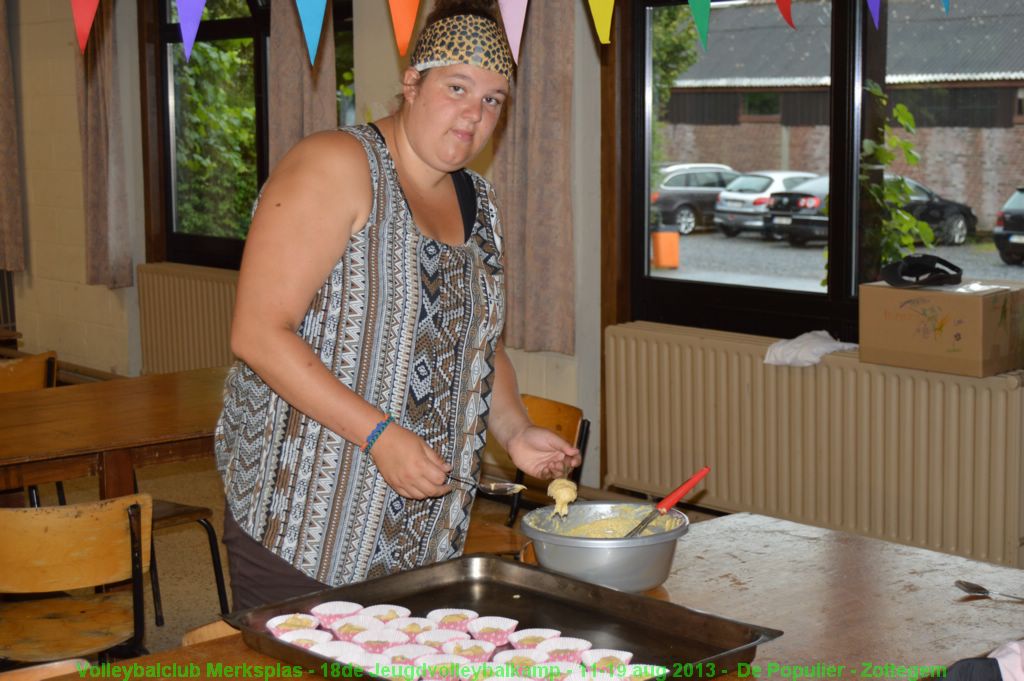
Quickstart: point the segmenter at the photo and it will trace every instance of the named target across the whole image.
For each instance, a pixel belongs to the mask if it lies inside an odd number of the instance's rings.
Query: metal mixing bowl
[[[668,577],[676,547],[676,542],[688,529],[689,521],[685,514],[673,509],[652,524],[643,535],[633,538],[590,538],[565,536],[566,532],[590,522],[613,517],[634,520],[630,527],[641,520],[653,507],[651,503],[629,502],[579,501],[571,504],[567,517],[552,516],[553,505],[531,511],[523,517],[520,530],[533,541],[538,561],[545,568],[589,582],[629,592],[640,592],[659,586]]]

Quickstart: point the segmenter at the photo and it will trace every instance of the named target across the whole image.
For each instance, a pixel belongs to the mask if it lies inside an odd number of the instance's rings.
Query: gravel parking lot
[[[820,282],[825,273],[825,249],[821,244],[795,248],[784,241],[767,242],[755,235],[743,235],[730,239],[718,232],[710,231],[680,236],[680,266],[676,269],[651,269],[651,276],[699,281],[823,292]],[[961,246],[941,246],[917,250],[935,254],[963,268],[965,278],[984,279],[1007,279],[1024,281],[1024,267],[1006,265],[1000,259],[994,243],[987,239],[982,238]]]

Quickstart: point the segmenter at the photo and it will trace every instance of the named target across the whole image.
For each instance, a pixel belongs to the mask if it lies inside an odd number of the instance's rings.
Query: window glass
[[[247,232],[251,209],[257,192],[256,123],[253,64],[253,39],[234,39],[195,43],[190,61],[186,64],[180,44],[168,45],[169,80],[174,85],[168,101],[173,163],[173,231],[177,233],[242,239]]]
[[[745,175],[737,178],[728,184],[726,188],[729,191],[743,193],[759,193],[765,190],[772,184],[772,178],[759,175]]]
[[[832,7],[830,0],[810,0],[792,5],[797,32],[781,20],[775,3],[713,3],[708,48],[701,47],[688,5],[658,5],[645,9],[650,57],[647,68],[650,92],[647,114],[647,168],[652,202],[648,217],[648,277],[824,294],[829,221],[825,196],[804,197],[803,208],[794,202],[771,203],[771,195],[794,188],[779,175],[759,190],[744,181],[742,192],[725,192],[730,181],[745,174],[798,172],[806,176],[828,176],[830,164],[829,96]],[[662,181],[664,163],[714,163],[726,166],[722,171],[697,173],[698,180],[690,186]],[[673,230],[680,234],[678,264],[659,262],[652,243]]]
[[[1003,207],[1004,210],[1024,210],[1024,190],[1019,190],[1014,193]]]
[[[911,227],[925,225],[913,234],[914,250],[936,254],[960,266],[973,279],[1024,279],[1024,269],[1015,263],[1024,255],[1024,245],[1012,244],[998,235],[999,211],[1024,180],[1019,160],[1011,164],[1004,152],[1024,145],[1024,128],[1017,117],[1021,84],[1024,80],[1024,52],[1020,48],[1020,27],[1024,25],[1024,4],[1018,0],[990,0],[944,14],[932,0],[889,0],[884,79],[874,74],[878,94],[864,97],[882,111],[873,131],[866,126],[865,135],[881,140],[877,127],[886,121],[895,135],[913,147],[909,156],[898,150],[884,170],[892,177],[906,177],[911,194],[906,208],[913,220]],[[882,218],[868,223],[897,237],[907,224]],[[888,255],[898,257],[911,249],[907,247]],[[874,207],[868,202],[861,213],[868,213]],[[914,123],[908,131],[900,122]]]

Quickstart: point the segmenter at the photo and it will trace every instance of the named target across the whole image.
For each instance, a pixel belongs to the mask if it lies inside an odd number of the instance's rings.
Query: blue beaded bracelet
[[[363,450],[365,454],[369,454],[373,446],[388,425],[394,421],[393,416],[389,415],[386,418],[377,424],[367,439],[367,443]]]

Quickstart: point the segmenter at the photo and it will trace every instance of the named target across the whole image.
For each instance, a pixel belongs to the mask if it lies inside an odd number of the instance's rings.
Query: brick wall
[[[965,203],[972,207],[979,220],[979,231],[991,231],[997,213],[1016,187],[1024,185],[1024,125],[1011,128],[980,129],[976,128],[921,128],[914,139],[922,159],[918,167],[908,168],[898,163],[894,169],[922,183],[946,198]],[[671,125],[666,128],[667,159],[680,162],[725,162],[738,170],[790,169],[824,173],[828,171],[829,145],[829,129],[823,126],[785,128],[776,124],[742,123],[729,126],[699,126]]]

